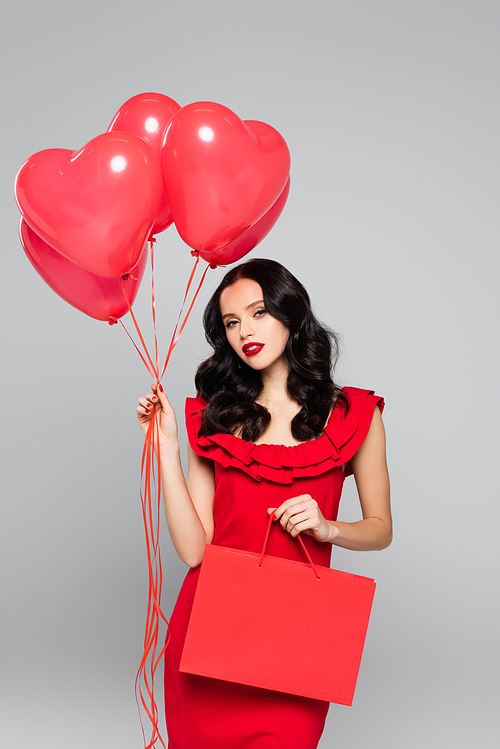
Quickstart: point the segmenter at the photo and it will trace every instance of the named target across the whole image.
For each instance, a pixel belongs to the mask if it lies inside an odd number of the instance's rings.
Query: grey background
[[[223,103],[245,119],[264,119],[282,132],[292,153],[292,190],[284,215],[254,255],[279,259],[306,284],[320,316],[343,335],[344,349],[337,376],[343,384],[369,387],[384,395],[395,526],[395,543],[384,552],[358,554],[334,549],[334,565],[376,578],[378,589],[354,707],[332,706],[321,748],[497,747],[498,661],[498,556],[499,494],[497,485],[498,357],[496,303],[498,295],[499,7],[497,2],[423,2],[230,0],[163,2],[19,0],[3,17],[0,51],[3,83],[1,212],[4,260],[2,276],[3,384],[1,562],[1,746],[139,748],[142,740],[134,699],[134,679],[141,655],[147,589],[146,560],[139,500],[140,431],[135,424],[135,399],[150,387],[149,377],[122,329],[93,321],[60,300],[38,277],[23,255],[17,236],[18,214],[11,189],[17,168],[33,152],[52,147],[78,148],[107,127],[117,108],[132,95],[145,91],[163,92],[182,104],[205,99]],[[161,347],[164,352],[193,260],[173,228],[158,237],[156,276]],[[207,352],[200,323],[202,307],[224,271],[211,271],[164,380],[182,422],[183,398],[193,393],[192,374]],[[185,571],[173,552],[163,526],[164,608],[169,613]],[[150,333],[148,284],[145,280],[135,307],[144,330]],[[341,519],[359,517],[351,478],[343,502]]]

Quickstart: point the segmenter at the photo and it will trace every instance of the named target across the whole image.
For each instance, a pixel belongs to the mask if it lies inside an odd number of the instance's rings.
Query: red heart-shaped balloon
[[[130,310],[123,291],[124,289],[131,307],[134,302],[143,276],[148,256],[147,243],[138,262],[127,278],[103,278],[70,261],[41,239],[25,221],[21,219],[19,229],[20,240],[28,259],[44,281],[65,301],[94,319],[107,321],[111,318],[120,318]]]
[[[164,186],[178,232],[184,241],[195,250],[207,252],[219,249],[239,236],[259,220],[274,204],[282,192],[289,177],[290,157],[285,140],[273,127],[261,122],[244,122],[233,112],[222,105],[211,102],[197,102],[182,108],[173,116],[165,133],[161,156]]]
[[[127,100],[117,112],[106,132],[123,131],[132,133],[142,138],[149,144],[156,156],[160,158],[162,139],[166,128],[173,115],[180,109],[180,105],[168,96],[151,92],[136,95]],[[159,211],[152,229],[153,234],[163,231],[172,224],[173,220],[169,205],[164,190],[162,190],[162,198]]]
[[[62,149],[50,149],[36,153],[23,164],[17,175],[15,189],[17,203],[25,220],[42,239],[70,260],[102,277],[119,277],[131,271],[139,260],[159,209],[162,192],[161,167],[150,146],[138,136],[124,131],[99,135],[78,151]]]
[[[249,252],[265,238],[276,222],[281,214],[288,198],[290,187],[290,180],[288,180],[286,186],[277,200],[265,214],[257,222],[235,239],[222,247],[208,252],[200,251],[200,256],[209,263],[213,263],[224,266],[235,262],[239,260]]]

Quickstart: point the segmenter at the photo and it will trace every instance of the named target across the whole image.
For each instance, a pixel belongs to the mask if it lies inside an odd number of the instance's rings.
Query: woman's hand
[[[156,418],[158,426],[158,440],[160,450],[165,447],[178,445],[178,433],[176,419],[174,411],[166,395],[160,386],[153,384],[152,391],[147,396],[139,398],[137,410],[137,414],[138,422],[146,436],[154,414]]]
[[[293,538],[302,532],[312,536],[318,541],[333,543],[334,539],[340,532],[336,526],[326,520],[319,507],[317,502],[309,495],[304,494],[287,500],[279,507],[275,509],[271,508],[267,509],[269,514],[274,513],[279,521],[283,529],[290,533]]]

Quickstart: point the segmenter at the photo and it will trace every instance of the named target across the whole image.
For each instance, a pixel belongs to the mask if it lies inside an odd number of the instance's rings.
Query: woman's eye
[[[255,316],[257,317],[264,316],[262,315],[266,313],[266,310],[264,309],[260,309],[255,312]]]
[[[230,321],[226,323],[226,328],[232,328],[235,324],[236,326],[237,321],[235,320],[230,320]]]

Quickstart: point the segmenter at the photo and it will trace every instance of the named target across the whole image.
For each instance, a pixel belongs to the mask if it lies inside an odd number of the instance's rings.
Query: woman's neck
[[[289,370],[288,363],[279,361],[272,366],[261,373],[262,381],[262,389],[257,401],[261,405],[271,410],[272,408],[291,401],[287,388],[287,381]]]

